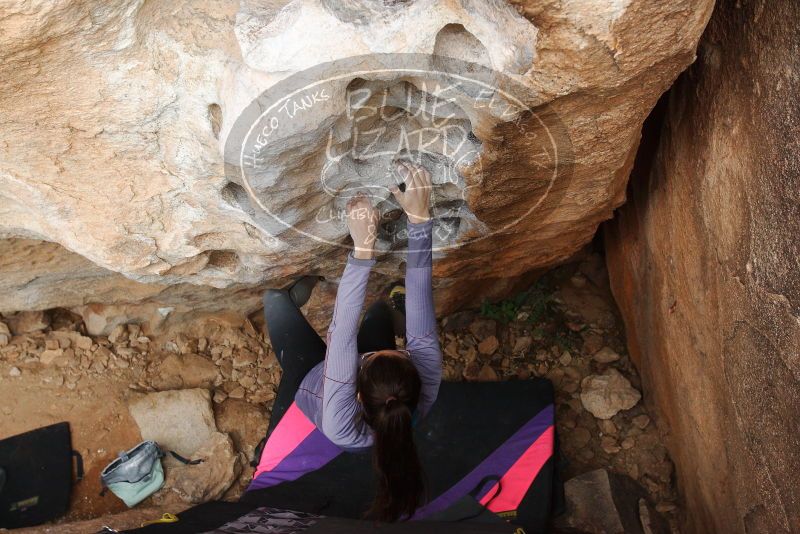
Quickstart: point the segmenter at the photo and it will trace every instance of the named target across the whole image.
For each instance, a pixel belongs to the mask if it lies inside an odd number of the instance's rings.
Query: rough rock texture
[[[581,381],[581,392],[580,397],[583,407],[598,419],[609,419],[615,416],[620,411],[629,409],[636,405],[641,398],[640,392],[636,390],[624,376],[615,369],[611,368],[603,373],[588,376]]]
[[[4,2],[0,17],[0,235],[26,239],[8,245],[26,249],[15,265],[3,257],[0,280],[13,271],[19,284],[4,282],[0,311],[145,301],[153,308],[218,309],[225,305],[246,310],[258,306],[251,292],[244,298],[219,299],[257,284],[277,284],[302,270],[337,276],[344,258],[344,250],[268,229],[242,184],[226,179],[222,153],[226,135],[249,100],[274,83],[319,62],[359,54],[409,52],[457,57],[492,67],[530,88],[525,104],[558,116],[571,142],[566,169],[540,205],[509,230],[445,255],[437,265],[440,306],[452,309],[490,286],[501,292],[512,288],[503,280],[562,261],[586,243],[620,203],[638,141],[640,125],[658,97],[694,57],[695,46],[711,11],[713,0],[565,2],[496,1],[332,2],[320,0],[261,2],[232,0],[145,2],[139,0],[32,2]],[[486,179],[473,183],[465,170],[463,221],[490,227],[532,208],[541,192],[529,186],[537,164],[534,142],[489,113],[469,122]],[[297,226],[311,224],[320,198],[310,179],[326,146],[323,134],[312,130],[275,146],[269,197],[290,212]],[[53,265],[54,245],[31,240],[55,242],[95,264],[86,270]],[[343,101],[335,101],[331,112],[317,119],[341,120]],[[34,263],[43,271],[36,277],[18,276]],[[382,264],[386,276],[397,276],[396,261]],[[346,228],[332,225],[330,239],[341,240]],[[454,282],[467,278],[476,281],[468,292]],[[362,185],[377,178],[369,173],[353,179]],[[333,182],[337,189],[349,174],[340,170]]]
[[[195,453],[195,457],[203,459],[202,463],[195,465],[174,465],[168,468],[165,478],[164,490],[156,501],[171,502],[171,494],[176,494],[183,502],[197,504],[219,499],[232,484],[240,474],[241,466],[230,436],[220,432],[215,432]]]
[[[209,359],[192,353],[183,355],[170,354],[152,366],[151,371],[154,377],[150,383],[154,388],[160,390],[200,388],[209,389],[221,382],[216,365]]]
[[[643,141],[643,145],[659,143],[655,155],[643,154],[639,174],[634,176],[628,202],[606,229],[608,261],[613,290],[625,320],[630,351],[641,373],[646,399],[660,416],[657,422],[668,434],[668,446],[677,471],[677,484],[685,499],[689,532],[800,532],[800,491],[796,482],[800,467],[800,206],[800,113],[797,96],[800,91],[800,4],[792,0],[761,2],[720,1],[700,46],[697,61],[671,92],[660,137]]]
[[[202,447],[217,430],[211,405],[210,393],[204,389],[186,389],[151,393],[130,403],[129,409],[140,430],[143,439],[156,441],[163,449],[172,450],[185,457],[190,458]]]
[[[22,311],[6,317],[8,324],[8,328],[12,334],[17,335],[43,330],[49,326],[49,318],[45,312],[39,311]]]
[[[215,416],[219,430],[230,435],[237,449],[243,452],[248,460],[253,458],[255,447],[266,434],[269,419],[263,406],[255,404],[239,399],[228,399],[223,402],[215,405]]]
[[[565,513],[555,519],[556,532],[578,532],[590,534],[664,534],[670,531],[666,522],[646,500],[646,492],[633,480],[628,477],[601,469],[597,469],[582,474],[569,480],[564,484],[565,504]],[[647,517],[649,531],[641,526]]]
[[[156,441],[163,449],[174,451],[186,458],[204,460],[198,465],[184,465],[168,454],[163,460],[166,470],[164,489],[155,497],[155,502],[162,504],[173,502],[177,497],[184,502],[197,504],[220,498],[241,473],[242,465],[230,435],[217,431],[209,390],[204,389],[185,389],[150,393],[130,403],[129,409],[140,430],[143,439]]]
[[[201,287],[188,283],[170,285],[138,282],[92,263],[88,259],[66,249],[57,243],[26,239],[0,239],[0,313],[22,310],[36,310],[57,307],[70,307],[83,317],[88,333],[95,335],[108,335],[115,326],[131,322],[146,323],[154,329],[174,321],[180,323],[186,322],[194,312],[200,311],[219,315],[231,310],[248,310],[258,306],[260,298],[258,289],[240,284],[223,289]]]

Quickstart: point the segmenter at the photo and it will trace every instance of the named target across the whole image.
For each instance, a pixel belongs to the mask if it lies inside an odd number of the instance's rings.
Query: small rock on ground
[[[581,391],[580,398],[585,409],[600,419],[609,419],[621,411],[629,409],[635,406],[641,398],[640,392],[633,388],[628,380],[615,369],[611,368],[599,375],[591,375],[583,379],[581,383]]]
[[[602,348],[592,356],[594,360],[600,363],[609,363],[614,362],[620,359],[620,355],[616,352],[607,346]]]

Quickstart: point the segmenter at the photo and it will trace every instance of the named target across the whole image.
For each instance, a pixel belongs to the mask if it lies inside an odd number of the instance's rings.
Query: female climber
[[[373,248],[377,234],[378,214],[366,197],[357,196],[347,203],[347,222],[354,245],[339,285],[326,345],[307,322],[298,308],[308,300],[318,277],[303,277],[287,290],[268,290],[264,297],[267,327],[273,348],[283,369],[283,375],[273,410],[272,427],[294,400],[300,410],[335,444],[346,451],[363,451],[371,447],[377,483],[376,496],[368,515],[384,522],[411,517],[423,498],[423,473],[414,443],[412,429],[414,423],[426,415],[437,397],[442,375],[442,361],[433,306],[431,279],[432,261],[432,222],[430,215],[431,175],[424,168],[408,163],[397,163],[396,173],[404,180],[401,186],[392,188],[392,193],[407,215],[408,247],[405,288],[398,284],[390,290],[390,303],[381,300],[370,306],[359,326],[370,270],[375,263]],[[405,350],[396,350],[394,321],[398,310],[405,313]]]

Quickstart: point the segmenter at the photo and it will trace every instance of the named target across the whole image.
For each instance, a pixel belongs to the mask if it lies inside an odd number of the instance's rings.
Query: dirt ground
[[[75,493],[69,519],[89,518],[111,512],[118,512],[126,509],[125,504],[112,496],[99,497],[100,490],[99,475],[104,466],[114,459],[118,451],[125,450],[140,441],[139,429],[129,414],[125,400],[129,383],[117,377],[86,377],[80,381],[80,386],[72,390],[44,381],[51,376],[48,371],[39,373],[25,372],[21,380],[3,380],[2,403],[3,418],[0,426],[4,437],[65,420],[70,422],[73,443],[73,447],[81,453],[85,462],[85,479],[75,486]]]
[[[214,413],[218,430],[229,433],[241,457],[242,475],[226,494],[226,498],[236,499],[253,473],[248,464],[257,443],[265,434],[275,385],[279,382],[280,372],[276,361],[250,323],[246,329],[232,327],[226,323],[211,321],[198,327],[212,337],[188,339],[182,334],[148,338],[135,326],[124,326],[107,337],[84,337],[79,319],[63,311],[51,311],[47,329],[12,336],[8,344],[0,349],[0,439],[60,421],[70,422],[73,448],[84,457],[85,479],[75,485],[69,513],[61,522],[77,521],[128,510],[123,502],[110,493],[101,496],[100,473],[121,451],[129,449],[141,441],[140,431],[128,408],[129,402],[150,391],[198,387],[214,389]],[[181,506],[173,504],[170,512]]]
[[[264,435],[280,371],[256,313],[242,326],[223,320],[195,324],[181,332],[157,336],[136,325],[122,325],[107,337],[87,337],[80,318],[60,309],[15,324],[4,345],[0,335],[0,439],[59,421],[70,421],[74,448],[84,456],[86,478],[75,486],[71,510],[57,525],[31,531],[70,532],[72,528],[95,529],[94,523],[66,527],[68,523],[100,517],[99,523],[125,529],[168,512],[179,513],[184,505],[154,508],[151,500],[128,512],[124,504],[110,493],[100,497],[99,472],[120,452],[140,442],[139,430],[128,409],[128,402],[148,391],[200,387],[212,390],[217,428],[230,434],[245,469],[224,497],[236,500],[253,474],[247,465],[259,440]],[[622,329],[609,291],[602,258],[592,254],[582,262],[564,266],[546,275],[527,291],[510,300],[447,316],[440,321],[445,380],[523,380],[537,375],[552,379],[557,391],[557,425],[566,461],[565,478],[600,467],[631,476],[643,486],[660,512],[665,513],[674,527],[679,513],[671,464],[658,432],[642,401],[607,420],[597,419],[582,406],[581,391],[585,378],[614,367],[640,391],[640,380],[626,353]]]

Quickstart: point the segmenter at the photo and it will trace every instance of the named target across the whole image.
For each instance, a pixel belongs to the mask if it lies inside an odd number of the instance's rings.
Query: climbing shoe
[[[395,282],[389,290],[388,299],[391,306],[394,310],[404,315],[405,315],[405,288],[402,282]]]
[[[299,278],[286,288],[292,301],[298,308],[303,306],[309,299],[315,286],[319,281],[324,280],[324,276],[308,275]]]

